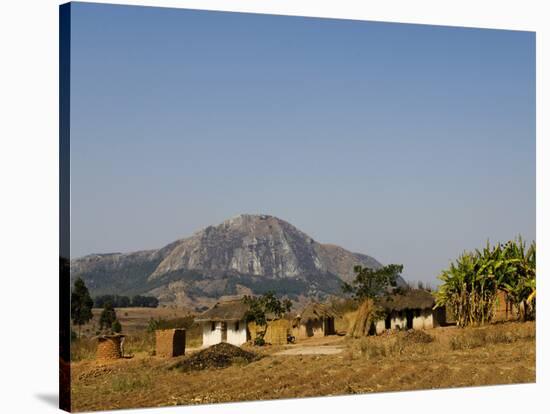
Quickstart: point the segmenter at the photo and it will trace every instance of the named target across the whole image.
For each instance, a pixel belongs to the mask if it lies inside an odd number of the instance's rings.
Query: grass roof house
[[[240,299],[231,299],[217,302],[214,306],[195,318],[195,322],[202,324],[203,340],[203,347],[207,347],[219,343],[224,342],[239,346],[250,340],[246,324],[245,317],[249,307]]]
[[[379,334],[387,329],[429,329],[445,324],[445,309],[439,308],[434,310],[435,300],[432,294],[426,290],[416,289],[409,289],[404,291],[386,296],[381,298],[376,301],[376,305],[383,310],[386,315],[386,319],[377,321],[375,325],[376,334]]]
[[[331,306],[319,303],[312,302],[306,306],[298,317],[300,322],[298,333],[298,337],[303,338],[315,336],[323,336],[336,334],[335,327],[335,318],[340,316]]]

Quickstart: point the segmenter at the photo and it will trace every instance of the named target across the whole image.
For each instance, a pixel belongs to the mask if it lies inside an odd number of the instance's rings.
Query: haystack
[[[371,299],[367,299],[362,303],[358,309],[354,320],[348,333],[351,337],[358,337],[365,336],[371,333],[371,328],[374,322],[372,317],[374,312],[375,307],[374,303]]]
[[[267,320],[267,327],[263,326],[257,326],[253,321],[248,324],[249,333],[250,331],[251,338],[256,338],[258,331],[263,331],[265,328],[265,333],[264,338],[265,342],[274,345],[283,345],[287,344],[288,335],[292,333],[292,322],[287,319],[277,319],[273,320]]]

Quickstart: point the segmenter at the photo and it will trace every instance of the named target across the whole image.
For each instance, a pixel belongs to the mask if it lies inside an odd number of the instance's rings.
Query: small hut
[[[156,330],[155,334],[156,342],[155,351],[157,356],[167,358],[179,356],[185,354],[185,349],[186,333],[185,329],[167,329],[163,330]]]
[[[207,347],[218,343],[225,342],[238,346],[246,343],[249,338],[249,333],[246,326],[245,315],[249,308],[241,299],[231,299],[217,302],[214,306],[195,318],[195,322],[202,324],[203,338],[203,347]]]
[[[284,345],[288,343],[289,336],[294,336],[295,340],[298,332],[296,329],[298,325],[299,321],[296,320],[296,315],[290,312],[280,316],[270,313],[266,313],[266,326],[262,327],[256,326],[255,322],[249,322],[248,327],[249,333],[251,338],[255,338],[257,336],[257,332],[265,329],[265,334],[263,338],[266,343],[274,345]]]
[[[335,327],[335,317],[339,316],[335,310],[331,306],[313,302],[306,306],[299,316],[299,324],[298,337],[301,338],[332,335],[336,334]]]
[[[389,295],[376,300],[376,305],[384,310],[386,318],[375,323],[375,330],[377,334],[389,329],[429,329],[445,324],[445,308],[440,308],[434,309],[435,304],[435,300],[433,296],[430,292],[419,289],[411,289]]]

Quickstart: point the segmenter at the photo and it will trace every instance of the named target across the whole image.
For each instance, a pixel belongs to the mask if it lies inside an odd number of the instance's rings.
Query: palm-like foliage
[[[488,244],[482,249],[464,253],[447,269],[442,272],[439,278],[443,283],[436,293],[436,306],[447,306],[455,318],[459,326],[475,324],[484,324],[493,318],[499,289],[505,291],[508,299],[518,310],[523,319],[534,316],[534,303],[528,304],[527,299],[535,288],[535,256],[536,248],[534,242],[526,251],[524,243],[520,237],[517,241],[510,241],[504,245],[498,244],[492,247]]]
[[[525,242],[519,237],[517,242],[508,242],[507,247],[508,260],[512,263],[513,271],[506,279],[503,284],[502,288],[506,293],[511,303],[516,309],[518,314],[522,320],[531,319],[535,317],[536,304],[535,300],[536,284],[536,246],[534,242],[527,249]]]

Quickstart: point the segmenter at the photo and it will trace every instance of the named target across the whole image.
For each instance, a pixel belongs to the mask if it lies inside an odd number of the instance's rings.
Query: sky
[[[521,235],[528,240],[535,240],[535,33],[527,32],[142,7],[73,3],[71,24],[71,256],[158,248],[241,213],[274,215],[289,222],[319,242],[337,244],[349,250],[370,255],[385,264],[404,264],[404,278],[437,285],[437,277],[461,252]]]

